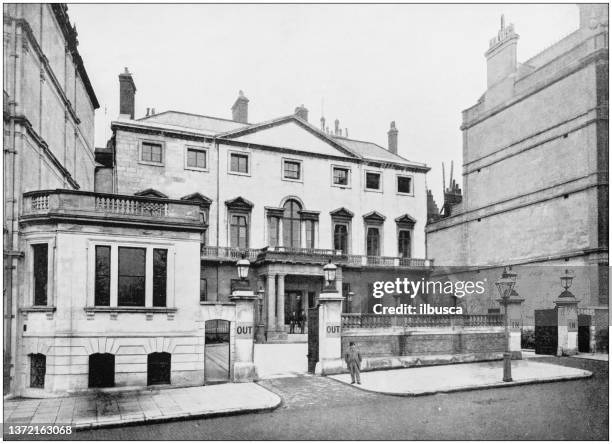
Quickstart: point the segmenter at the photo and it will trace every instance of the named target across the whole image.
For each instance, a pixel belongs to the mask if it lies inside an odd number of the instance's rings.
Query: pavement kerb
[[[224,416],[231,416],[252,413],[260,413],[272,411],[278,408],[282,404],[282,399],[275,393],[273,393],[277,399],[274,405],[258,408],[249,408],[245,409],[235,408],[211,412],[195,412],[183,413],[171,416],[156,416],[148,417],[144,414],[144,418],[115,420],[76,423],[74,426],[77,431],[99,429],[127,425],[137,425],[161,423],[191,419],[200,419]]]
[[[465,386],[422,392],[412,393],[390,392],[385,392],[368,389],[359,384],[353,384],[332,378],[327,378],[352,387],[356,389],[372,393],[376,393],[386,395],[400,397],[410,397],[427,396],[442,393],[451,393],[490,389],[498,388],[511,387],[523,385],[529,385],[541,383],[550,383],[589,378],[593,376],[592,372],[584,370],[585,375],[559,376],[547,379],[540,379],[534,378],[517,381],[507,382],[498,382],[480,385]]]

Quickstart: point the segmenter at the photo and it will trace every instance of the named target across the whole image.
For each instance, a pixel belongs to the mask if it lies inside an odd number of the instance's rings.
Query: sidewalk
[[[35,399],[22,398],[4,401],[4,425],[17,424],[48,424],[71,425],[78,430],[139,423],[158,422],[181,419],[271,410],[279,406],[282,401],[279,396],[254,383],[230,383],[224,384],[196,387],[125,392],[100,392],[88,395],[61,398]]]
[[[584,370],[527,360],[514,360],[512,364],[512,372],[513,382],[502,382],[503,366],[503,361],[494,361],[465,364],[459,364],[368,372],[361,373],[361,385],[353,386],[368,391],[404,396],[414,396],[448,392],[510,386],[543,382],[559,381],[590,377],[592,373]],[[351,384],[350,374],[328,376],[343,383]]]
[[[571,356],[572,358],[585,359],[595,360],[602,361],[609,361],[609,355],[605,353],[580,353]],[[551,355],[537,354],[532,350],[523,349],[522,352],[523,359],[546,357],[553,356]]]

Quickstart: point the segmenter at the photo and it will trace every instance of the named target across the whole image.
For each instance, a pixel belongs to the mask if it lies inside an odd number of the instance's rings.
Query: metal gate
[[[590,353],[590,337],[591,315],[584,315],[578,314],[578,352]]]
[[[316,364],[319,360],[319,331],[318,327],[319,321],[319,306],[308,309],[308,356],[307,354],[308,362],[308,373],[314,373],[315,371]]]
[[[558,332],[557,331],[557,311],[554,309],[546,309],[542,310],[535,310],[535,354],[541,354],[556,355],[557,351]]]
[[[213,384],[229,382],[230,378],[230,322],[225,320],[217,319],[205,321],[205,384]]]

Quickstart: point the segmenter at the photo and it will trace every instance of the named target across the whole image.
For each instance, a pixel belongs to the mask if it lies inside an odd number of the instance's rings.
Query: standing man
[[[300,313],[300,317],[299,322],[300,320],[300,326],[301,334],[305,333],[304,332],[304,329],[307,318],[306,317],[305,311],[302,309]]]
[[[295,328],[297,321],[297,315],[295,311],[292,311],[290,317],[290,334],[294,334],[295,332]]]
[[[349,346],[349,350],[345,353],[345,360],[351,375],[352,380],[351,384],[355,384],[356,381],[360,386],[360,365],[362,359],[360,353],[357,349],[354,342],[350,342]]]

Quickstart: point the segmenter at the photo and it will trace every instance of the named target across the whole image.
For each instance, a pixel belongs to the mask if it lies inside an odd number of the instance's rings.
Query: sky
[[[302,104],[309,109],[309,121],[318,127],[322,112],[331,129],[336,118],[352,138],[371,141],[387,148],[387,133],[391,121],[395,121],[399,132],[399,154],[410,160],[425,163],[431,167],[426,180],[440,207],[442,202],[442,162],[446,162],[446,175],[448,183],[450,162],[454,161],[455,178],[461,183],[462,157],[461,111],[473,105],[484,92],[486,85],[486,61],[484,56],[489,40],[497,34],[502,13],[520,36],[518,44],[518,61],[524,61],[578,28],[578,7],[573,4],[407,4],[401,5],[301,4],[232,5],[228,4],[70,4],[68,12],[78,31],[79,49],[100,104],[96,117],[96,146],[104,146],[111,134],[110,122],[118,117],[119,99],[118,74],[128,67],[136,84],[136,117],[143,117],[149,107],[157,111],[175,110],[231,119],[231,107],[241,89],[249,99],[249,122],[258,122],[293,113],[295,108]]]

